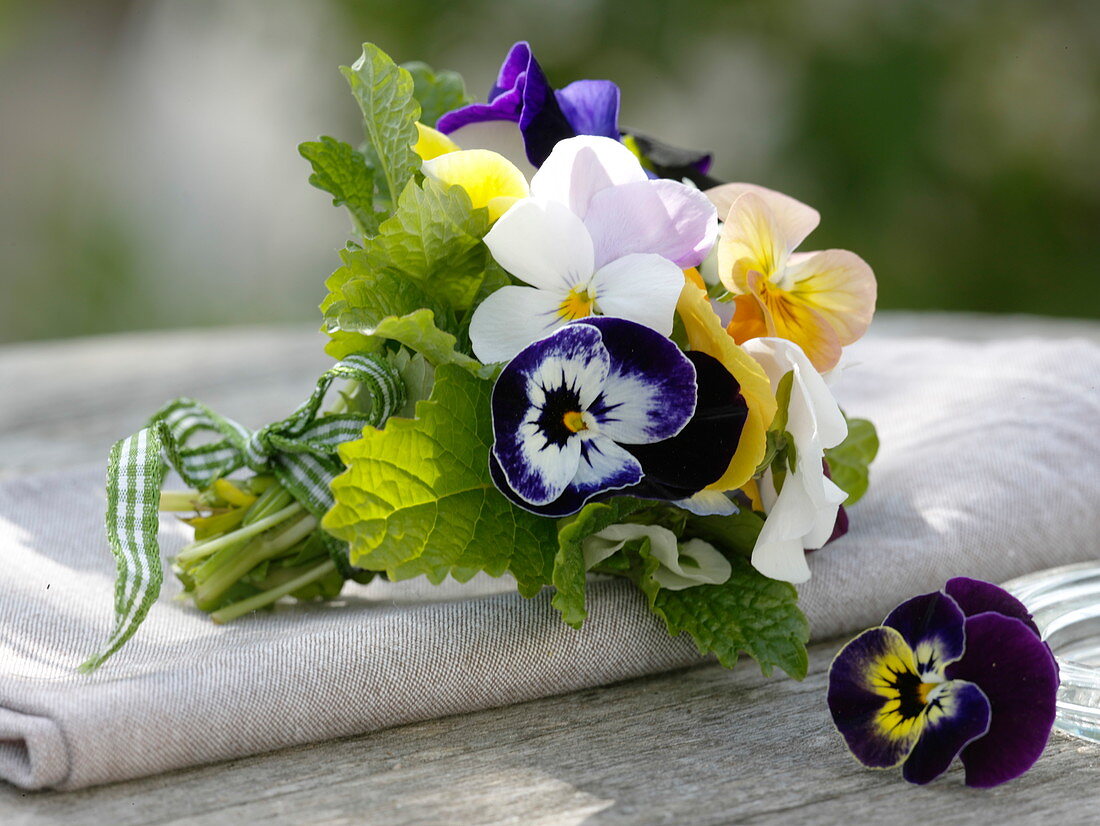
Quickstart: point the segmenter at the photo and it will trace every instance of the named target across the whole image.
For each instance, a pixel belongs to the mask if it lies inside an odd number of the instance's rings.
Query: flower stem
[[[318,579],[322,578],[335,570],[335,563],[331,560],[327,560],[314,568],[282,585],[247,599],[237,602],[211,613],[210,617],[217,624],[227,623],[245,614],[266,606]]]
[[[268,536],[258,537],[228,559],[225,563],[217,567],[195,588],[194,597],[196,604],[201,610],[209,611],[229,588],[257,565],[289,549],[307,537],[318,527],[318,521],[309,514],[282,531]],[[283,511],[267,518],[276,522],[286,517],[277,518]],[[255,528],[268,520],[261,520],[248,527]],[[300,505],[294,505],[298,510],[303,510]]]
[[[195,511],[199,509],[201,495],[194,491],[187,490],[183,491],[162,491],[160,495],[159,510],[169,512],[184,512]]]
[[[305,510],[303,506],[295,502],[267,516],[235,530],[205,541],[191,544],[177,555],[176,562],[182,566],[189,566],[223,548],[244,541],[264,532],[281,522]],[[315,526],[317,520],[313,520]]]

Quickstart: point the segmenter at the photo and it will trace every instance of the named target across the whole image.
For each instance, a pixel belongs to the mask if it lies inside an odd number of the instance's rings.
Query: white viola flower
[[[759,483],[761,498],[767,517],[753,550],[751,562],[757,570],[771,578],[796,583],[807,581],[810,575],[804,550],[820,548],[832,534],[840,506],[848,495],[824,474],[824,450],[839,445],[847,435],[847,424],[826,383],[797,344],[780,338],[755,338],[741,345],[765,369],[774,393],[784,375],[793,373],[786,429],[795,446],[796,461],[793,469],[788,470],[778,494],[769,468]]]
[[[497,263],[529,286],[504,286],[484,300],[471,318],[470,337],[475,354],[483,362],[507,361],[529,344],[571,321],[595,315],[613,316],[640,323],[666,336],[671,335],[676,304],[684,283],[682,269],[699,264],[711,249],[717,230],[717,213],[705,194],[674,181],[649,179],[637,158],[623,145],[606,137],[580,136],[559,142],[531,182],[531,197],[520,201],[499,218],[484,240]]]
[[[732,571],[729,561],[715,547],[700,539],[692,539],[680,544],[674,532],[660,526],[622,523],[612,525],[583,540],[582,547],[586,569],[590,569],[614,554],[630,541],[646,538],[650,541],[649,551],[661,564],[653,576],[661,588],[679,590],[703,584],[722,584],[728,580]]]

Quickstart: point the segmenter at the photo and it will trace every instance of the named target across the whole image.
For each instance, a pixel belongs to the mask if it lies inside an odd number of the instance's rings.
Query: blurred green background
[[[510,43],[527,38],[556,86],[582,77],[613,78],[623,89],[622,123],[681,145],[717,152],[716,175],[775,187],[818,207],[824,220],[804,246],[852,248],[869,261],[880,279],[880,308],[927,308],[1100,317],[1100,2],[802,0],[795,2],[624,0],[473,0],[384,2],[252,0],[0,1],[0,341],[17,341],[136,329],[319,319],[315,309],[348,229],[347,218],[307,183],[308,170],[295,145],[323,133],[358,140],[357,111],[336,68],[357,58],[362,40],[374,40],[399,61],[418,59],[465,74],[471,93],[483,98]]]

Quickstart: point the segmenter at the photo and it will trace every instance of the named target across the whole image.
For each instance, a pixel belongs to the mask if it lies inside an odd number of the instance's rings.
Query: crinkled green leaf
[[[383,51],[373,44],[365,43],[361,57],[350,67],[340,67],[363,113],[366,136],[377,164],[376,171],[385,181],[390,200],[395,202],[420,165],[420,160],[412,148],[419,138],[415,124],[420,115],[420,107],[414,96],[414,81],[409,72],[395,64]]]
[[[874,426],[870,421],[863,419],[848,419],[848,435],[841,444],[825,451],[825,457],[829,467],[832,481],[850,495],[844,504],[850,506],[860,499],[867,491],[869,484],[869,466],[877,454],[879,442]]]
[[[404,316],[384,318],[374,329],[373,336],[398,342],[419,353],[436,368],[449,363],[461,367],[482,378],[492,378],[497,372],[497,365],[485,365],[457,350],[455,336],[436,328],[432,310],[422,309]]]
[[[420,284],[400,271],[378,265],[375,257],[367,250],[345,250],[341,252],[344,263],[325,282],[330,292],[321,305],[324,318],[324,328],[331,338],[325,350],[336,359],[355,352],[372,352],[380,348],[387,339],[375,335],[379,323],[385,318],[406,315],[426,307],[436,317],[443,318],[448,312]]]
[[[522,594],[532,596],[551,580],[556,533],[554,521],[517,509],[494,487],[487,462],[492,439],[490,400],[492,385],[454,364],[444,364],[437,369],[431,399],[418,404],[416,419],[391,418],[382,430],[367,427],[361,439],[342,444],[339,454],[348,469],[331,484],[336,504],[323,520],[323,528],[349,544],[352,565],[385,572],[393,579],[404,579],[423,574],[436,584],[449,574],[463,582],[482,570],[495,577],[511,571]]]
[[[378,220],[373,208],[374,181],[373,174],[362,155],[349,145],[323,135],[318,141],[304,142],[299,145],[299,153],[312,164],[313,172],[309,179],[310,184],[333,195],[333,206],[346,206],[351,214],[357,230],[362,235],[373,235],[378,230]]]
[[[642,574],[639,584],[649,599],[652,610],[664,621],[671,635],[689,633],[701,654],[713,653],[724,667],[732,668],[742,651],[755,659],[766,677],[777,666],[796,679],[804,679],[809,665],[805,645],[809,638],[809,624],[797,604],[797,592],[792,585],[767,578],[754,569],[747,560],[739,556],[730,556],[732,571],[729,581],[720,585],[701,585],[676,591],[656,587],[652,575],[657,565],[653,559]]]
[[[464,81],[458,73],[448,70],[435,72],[425,63],[417,61],[401,64],[409,72],[414,82],[414,96],[421,106],[420,122],[433,128],[442,115],[471,102],[466,92]]]
[[[394,214],[381,224],[379,234],[367,248],[380,265],[398,269],[457,311],[468,309],[479,295],[487,271],[500,270],[491,265],[491,256],[481,240],[489,228],[487,209],[474,209],[465,190],[457,186],[449,187],[427,178],[420,186],[412,182],[401,194]]]
[[[590,503],[575,515],[560,522],[558,532],[558,550],[554,560],[553,581],[556,591],[552,599],[552,605],[561,613],[563,621],[575,628],[580,628],[587,616],[585,601],[586,570],[583,556],[582,545],[584,539],[623,519],[646,505],[646,501],[625,497],[618,497],[606,502]]]

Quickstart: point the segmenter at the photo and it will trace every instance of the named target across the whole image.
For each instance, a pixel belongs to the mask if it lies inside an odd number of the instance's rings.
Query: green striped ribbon
[[[160,488],[170,465],[191,488],[201,489],[243,467],[259,474],[272,474],[305,509],[319,520],[334,504],[328,483],[344,469],[336,453],[338,444],[359,436],[365,425],[379,426],[406,403],[406,387],[396,370],[385,358],[360,354],[348,356],[321,376],[312,395],[285,419],[254,432],[190,399],[177,399],[158,411],[143,430],[116,443],[111,450],[107,475],[106,531],[116,561],[115,622],[113,631],[99,651],[80,666],[82,671],[94,671],[132,637],[158,596],[163,580],[163,568],[158,541]],[[338,379],[356,381],[371,400],[369,411],[318,415],[330,386]],[[340,572],[349,576],[345,545],[326,535],[328,548]]]

